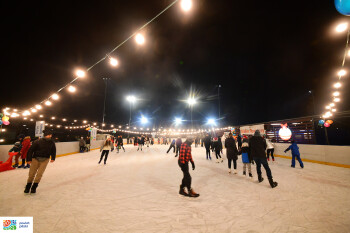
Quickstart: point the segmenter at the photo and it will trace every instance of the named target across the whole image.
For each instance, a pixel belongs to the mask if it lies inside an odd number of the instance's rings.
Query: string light
[[[338,82],[334,84],[335,89],[336,88],[340,88],[342,86],[340,82]]]
[[[182,0],[181,3],[181,8],[185,11],[189,11],[192,7],[192,1],[190,0]]]
[[[342,23],[338,25],[335,30],[337,31],[335,32],[343,32],[347,29],[348,25],[348,23]]]
[[[334,102],[340,102],[340,98],[334,98]]]
[[[52,97],[52,99],[57,100],[59,99],[59,95],[58,94],[54,94],[50,97]]]
[[[343,69],[338,72],[338,76],[342,76],[346,75],[347,72]]]
[[[115,67],[118,66],[119,63],[118,60],[112,57],[108,58],[110,59],[110,64]]]
[[[52,102],[48,100],[45,102],[45,105],[50,106],[52,105]]]
[[[68,88],[68,91],[72,93],[74,93],[76,90],[77,89],[73,86],[71,84]]]
[[[42,106],[38,104],[34,106],[36,107],[35,108],[39,110],[42,109]]]
[[[143,35],[139,33],[135,36],[135,40],[137,44],[142,45],[145,43],[145,39]]]
[[[331,103],[330,106],[333,107],[336,105],[333,103]]]
[[[75,73],[77,77],[82,78],[84,78],[86,74],[85,71],[79,69],[75,71],[77,72]]]
[[[35,113],[38,111],[34,108],[30,110],[34,113]]]
[[[340,94],[338,91],[336,92],[334,92],[333,95],[334,96],[338,97]]]

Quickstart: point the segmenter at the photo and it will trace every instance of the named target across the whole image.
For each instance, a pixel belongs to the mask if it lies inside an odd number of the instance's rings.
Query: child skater
[[[252,177],[251,167],[251,163],[255,164],[254,163],[250,153],[249,152],[249,148],[248,139],[246,138],[244,138],[243,141],[241,148],[242,157],[243,167],[243,175],[246,176],[246,167],[248,167],[249,177],[252,178],[253,176]]]
[[[305,168],[304,167],[303,163],[300,157],[300,155],[299,148],[294,140],[292,140],[292,145],[287,148],[284,152],[286,153],[287,151],[291,150],[292,154],[292,162],[291,167],[295,168],[295,157],[298,160],[301,168]]]

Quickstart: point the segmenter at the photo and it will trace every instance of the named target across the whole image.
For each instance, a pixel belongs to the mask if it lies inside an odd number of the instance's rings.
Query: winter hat
[[[254,134],[254,136],[262,137],[261,136],[261,134],[259,130],[256,130]]]

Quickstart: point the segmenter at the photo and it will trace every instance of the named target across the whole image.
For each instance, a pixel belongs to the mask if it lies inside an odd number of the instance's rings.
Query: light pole
[[[134,104],[136,100],[136,97],[134,96],[127,96],[127,98],[126,98],[129,103],[130,110],[129,121],[129,128],[131,128],[131,118],[132,108],[132,104]],[[129,139],[129,131],[128,133],[128,141]]]
[[[191,113],[191,126],[193,130],[193,117],[192,119],[193,105],[197,104],[196,103],[196,99],[192,98],[194,97],[189,97],[187,100],[187,102],[189,105]]]
[[[105,85],[105,93],[104,102],[103,115],[102,128],[103,130],[103,126],[105,125],[105,113],[106,97],[107,92],[108,80],[111,78],[103,78]]]
[[[218,122],[220,126],[221,111],[220,100],[220,91],[221,85],[216,86],[218,87],[218,100],[219,114]]]

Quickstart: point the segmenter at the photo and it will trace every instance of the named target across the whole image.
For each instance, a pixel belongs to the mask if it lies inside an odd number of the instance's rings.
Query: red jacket
[[[27,153],[31,145],[31,141],[29,140],[31,140],[29,136],[28,136],[26,137],[25,137],[22,143],[21,156],[22,159],[26,159],[27,155]]]

